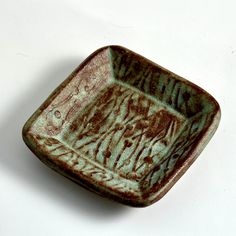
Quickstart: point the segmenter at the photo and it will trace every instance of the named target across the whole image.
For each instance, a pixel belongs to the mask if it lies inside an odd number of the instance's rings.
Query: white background
[[[0,151],[0,236],[53,235],[130,235],[236,235],[236,71],[236,0],[222,0],[137,1],[121,0],[117,1],[41,0],[37,1],[27,0],[0,0]],[[222,115],[220,126],[212,140],[194,164],[163,199],[150,207],[138,209],[124,206],[107,200],[85,190],[49,169],[34,156],[23,143],[21,136],[21,130],[24,123],[55,87],[59,84],[90,54],[98,48],[110,44],[118,44],[131,49],[201,86],[215,97],[221,105]]]

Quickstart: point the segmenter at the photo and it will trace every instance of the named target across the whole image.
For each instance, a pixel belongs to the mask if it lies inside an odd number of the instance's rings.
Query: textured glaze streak
[[[201,112],[212,112],[215,108],[215,104],[209,101],[209,97],[204,95],[202,89],[196,86],[193,90],[188,81],[181,79],[177,76],[172,73],[165,70],[151,63],[147,63],[145,58],[138,57],[134,54],[130,54],[128,50],[119,48],[115,48],[111,52],[113,60],[113,70],[114,76],[117,80],[122,81],[130,85],[131,85],[147,94],[151,95],[164,103],[170,105],[174,109],[189,118]]]
[[[184,121],[184,117],[174,115],[164,108],[163,104],[152,101],[143,94],[131,88],[115,83],[105,89],[101,95],[95,99],[96,101],[88,105],[84,111],[73,121],[68,129],[65,133],[63,140],[74,149],[83,153],[89,158],[102,164],[106,167],[117,172],[123,177],[137,179],[147,173],[158,161],[164,154],[173,141],[177,136],[181,125]]]

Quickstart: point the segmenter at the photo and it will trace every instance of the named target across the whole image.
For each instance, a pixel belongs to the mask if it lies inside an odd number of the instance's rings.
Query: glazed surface
[[[142,57],[124,48],[116,46],[110,46],[97,51],[91,56],[60,86],[54,92],[36,112],[25,125],[23,132],[23,138],[32,151],[43,161],[57,171],[79,183],[84,182],[90,186],[88,188],[101,194],[130,205],[143,206],[151,204],[164,195],[184,172],[200,153],[216,129],[220,118],[220,111],[217,102],[204,90]]]

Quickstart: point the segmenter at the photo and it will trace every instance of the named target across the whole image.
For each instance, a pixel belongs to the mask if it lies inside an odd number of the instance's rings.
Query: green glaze
[[[32,151],[45,163],[53,169],[83,186],[102,195],[128,205],[135,206],[146,206],[152,204],[164,195],[182,175],[197,157],[215,132],[220,119],[220,107],[213,97],[199,87],[135,53],[120,46],[107,46],[96,51],[81,64],[50,96],[26,123],[23,129],[23,139]]]

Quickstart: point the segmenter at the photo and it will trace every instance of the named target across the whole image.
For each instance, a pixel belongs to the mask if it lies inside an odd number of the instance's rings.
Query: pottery
[[[23,138],[26,144],[37,157],[48,166],[82,186],[101,195],[125,204],[138,207],[148,206],[158,200],[173,186],[199,155],[214,133],[220,121],[220,107],[214,98],[205,91],[192,83],[139,55],[121,46],[108,46],[97,50],[91,55],[51,94],[26,123],[23,129]]]

